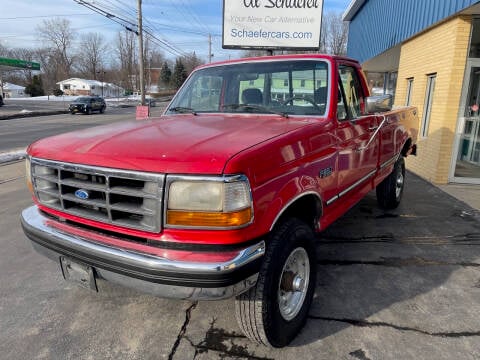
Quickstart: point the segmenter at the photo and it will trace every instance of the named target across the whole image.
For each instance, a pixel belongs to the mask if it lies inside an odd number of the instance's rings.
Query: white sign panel
[[[224,0],[223,29],[223,48],[255,48],[264,49],[268,48],[297,49],[318,49],[320,41],[320,34],[323,4],[323,0]]]

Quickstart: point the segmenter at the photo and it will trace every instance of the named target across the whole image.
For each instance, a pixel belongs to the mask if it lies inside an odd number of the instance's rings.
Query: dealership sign
[[[223,29],[223,48],[273,49],[319,49],[320,35],[323,4],[323,0],[224,0]]]

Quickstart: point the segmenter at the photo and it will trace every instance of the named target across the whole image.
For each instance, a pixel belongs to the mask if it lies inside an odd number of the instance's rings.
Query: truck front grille
[[[161,232],[162,199],[165,175],[87,166],[31,158],[31,170],[32,180],[36,197],[42,205],[76,216],[109,224],[151,232]]]

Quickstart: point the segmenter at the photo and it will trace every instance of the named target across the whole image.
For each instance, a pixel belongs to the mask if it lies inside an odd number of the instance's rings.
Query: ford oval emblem
[[[83,189],[79,189],[75,191],[75,196],[80,199],[84,200],[89,199],[90,195],[90,191]]]

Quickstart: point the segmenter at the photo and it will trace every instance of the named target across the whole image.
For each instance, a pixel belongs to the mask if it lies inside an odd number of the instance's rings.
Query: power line
[[[101,15],[106,17],[111,20],[117,23],[123,27],[127,30],[136,33],[138,36],[138,31],[134,29],[138,26],[134,23],[128,20],[122,18],[104,10],[99,7],[96,6],[83,0],[72,0],[78,4],[88,8],[89,9]]]
[[[153,43],[154,43],[162,47],[167,47],[173,55],[182,56],[187,56],[187,53],[186,53],[181,50],[177,49],[164,40],[159,38],[154,35],[148,30],[144,30],[145,33],[149,35],[149,39],[151,39]]]
[[[156,44],[164,48],[168,51],[174,55],[184,56],[185,52],[177,48],[166,40],[159,37],[153,34],[156,30],[154,25],[144,16],[142,16],[143,22],[148,26],[144,26],[144,32],[149,35],[151,40]],[[114,6],[114,8],[110,8],[111,11],[118,9],[130,15],[132,15],[134,12],[128,5],[121,1],[117,0],[115,4],[110,0],[103,0]],[[122,6],[118,6],[116,3],[120,4]]]
[[[159,27],[163,29],[175,30],[176,32],[180,32],[204,36],[208,36],[210,34],[213,36],[221,36],[221,34],[215,33],[215,34],[208,32],[191,30],[179,27],[171,26],[171,25],[153,20],[154,21],[150,21],[151,23],[156,24],[157,29]]]
[[[137,24],[130,20],[122,17],[114,13],[113,8],[107,6],[107,9],[103,9],[99,6],[94,5],[83,0],[74,0],[77,4],[84,6],[97,13],[104,16],[122,26],[127,30],[139,35],[138,30]],[[179,56],[186,56],[186,53],[176,48],[165,40],[162,39],[156,36],[148,29],[144,29],[144,32],[149,35],[152,40],[152,42],[163,48],[167,51],[174,55]]]
[[[73,14],[56,14],[48,15],[28,16],[24,16],[12,17],[0,18],[0,20],[15,20],[24,19],[43,18],[60,17],[79,16],[88,16],[92,14],[86,13],[75,13]]]
[[[186,10],[190,15],[191,18],[196,22],[200,30],[200,28],[204,30],[208,33],[210,33],[211,32],[209,28],[200,20],[195,12],[189,4],[185,3],[185,1],[184,0],[180,0],[180,3]]]

